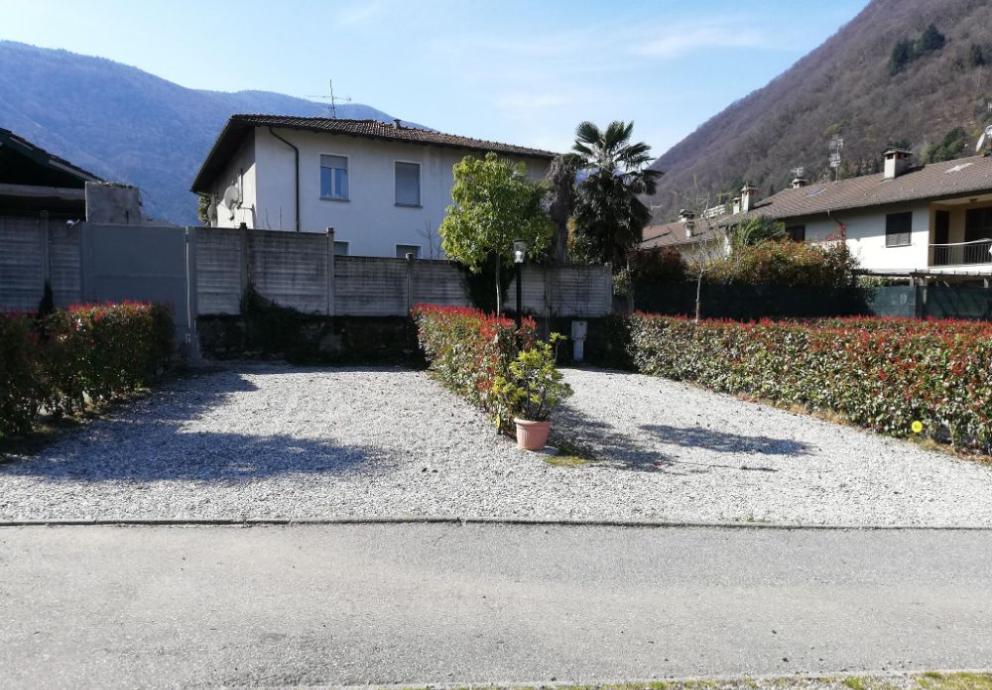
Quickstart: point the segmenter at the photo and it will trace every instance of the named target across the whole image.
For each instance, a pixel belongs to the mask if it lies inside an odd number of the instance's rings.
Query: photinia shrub
[[[524,318],[520,331],[516,332],[514,322],[510,319],[494,316],[472,308],[431,305],[416,305],[411,313],[417,325],[418,340],[433,373],[447,387],[490,414],[500,430],[508,430],[512,424],[512,412],[505,397],[492,389],[497,377],[507,377],[510,364],[516,359],[519,352],[530,348],[536,340],[536,324],[532,318]]]
[[[630,318],[631,354],[636,368],[641,372],[697,383],[722,392],[750,395],[780,404],[833,413],[854,424],[896,436],[910,436],[914,422],[922,423],[922,435],[966,449],[992,454],[992,323],[861,318],[745,323],[713,320],[696,323],[687,319],[637,313]]]
[[[28,315],[0,314],[0,437],[28,432],[41,410],[54,415],[78,413],[89,403],[101,403],[126,395],[149,383],[169,365],[173,350],[174,327],[170,311],[162,306],[131,302],[117,304],[78,305],[46,314]]]

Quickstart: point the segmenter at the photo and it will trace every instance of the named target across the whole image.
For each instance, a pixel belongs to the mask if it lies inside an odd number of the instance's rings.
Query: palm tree
[[[587,176],[579,185],[575,213],[575,246],[591,260],[611,262],[616,272],[627,267],[627,253],[640,242],[643,229],[650,220],[650,211],[639,197],[655,193],[657,179],[662,172],[646,168],[652,159],[649,146],[642,142],[630,143],[634,122],[614,121],[603,131],[587,120],[578,126],[573,151],[580,157]]]

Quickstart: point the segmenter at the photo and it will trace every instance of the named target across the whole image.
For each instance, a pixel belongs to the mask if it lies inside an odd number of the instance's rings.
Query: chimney
[[[911,152],[904,149],[892,148],[884,151],[884,179],[893,179],[904,173],[909,167],[911,163]]]
[[[740,210],[745,213],[751,211],[757,203],[757,188],[749,183],[745,183],[741,190],[741,195]]]
[[[393,126],[396,130],[401,128],[401,120],[399,119],[394,119],[393,122]]]
[[[804,177],[800,176],[796,176],[791,183],[791,189],[797,189],[802,188],[808,185],[808,180]]]
[[[695,226],[694,220],[695,216],[694,212],[686,209],[681,209],[679,212],[679,220],[685,227],[687,237],[692,237]]]

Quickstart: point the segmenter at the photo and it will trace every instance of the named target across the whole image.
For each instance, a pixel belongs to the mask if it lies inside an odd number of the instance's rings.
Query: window
[[[395,162],[395,205],[417,207],[421,206],[420,193],[420,165],[415,163]]]
[[[406,254],[412,254],[414,258],[419,258],[420,250],[420,246],[416,245],[398,244],[396,246],[396,258],[406,258]]]
[[[349,256],[349,242],[343,241],[334,241],[334,256]]]
[[[886,247],[894,247],[907,246],[911,244],[912,222],[912,212],[903,212],[886,215]]]
[[[992,207],[981,208],[969,209],[966,212],[965,231],[965,241],[970,242],[985,239],[992,239]]]
[[[321,199],[347,200],[349,192],[348,187],[348,160],[345,156],[327,155],[321,155],[320,159],[321,167]]]
[[[794,226],[790,226],[786,228],[786,233],[794,242],[804,242],[806,237],[806,229],[804,225],[796,225]]]

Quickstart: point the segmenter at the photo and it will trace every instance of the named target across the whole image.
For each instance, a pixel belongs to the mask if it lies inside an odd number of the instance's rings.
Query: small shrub
[[[563,338],[559,334],[552,332],[550,342],[537,341],[530,349],[519,352],[516,359],[510,363],[508,372],[497,376],[493,386],[493,392],[502,399],[502,404],[512,416],[531,421],[545,421],[549,419],[552,412],[564,399],[572,394],[572,388],[563,381],[561,372],[555,367],[557,343]]]
[[[490,414],[499,428],[506,431],[512,426],[512,414],[503,398],[493,390],[493,382],[500,376],[506,377],[510,366],[521,350],[531,347],[535,341],[536,324],[531,318],[524,318],[520,332],[516,331],[512,320],[487,314],[477,309],[431,305],[417,305],[412,312],[417,325],[418,341],[429,363],[429,368],[444,385]]]
[[[24,315],[0,315],[0,349],[3,355],[0,365],[0,437],[28,432],[41,410],[57,415],[77,413],[83,410],[87,402],[105,402],[128,394],[149,383],[167,367],[172,357],[174,328],[170,312],[164,307],[129,302],[120,304],[80,305],[31,318]]]
[[[823,246],[815,244],[784,240],[760,242],[756,245],[739,245],[730,256],[717,262],[709,269],[706,277],[708,282],[754,286],[770,285],[782,288],[797,287],[828,288],[840,288],[853,286],[856,282],[855,270],[857,265],[845,242],[836,242]]]
[[[640,372],[694,382],[722,392],[751,395],[779,404],[835,414],[852,423],[899,437],[913,435],[913,422],[922,422],[921,435],[968,450],[992,454],[992,323],[855,318],[812,321],[765,321],[749,324],[726,321],[704,321],[697,324],[687,319],[640,314],[631,317],[631,345],[634,362]]]
[[[38,340],[32,330],[33,323],[29,316],[21,314],[0,314],[0,437],[26,433],[37,415],[43,399],[43,392],[38,379]]]

